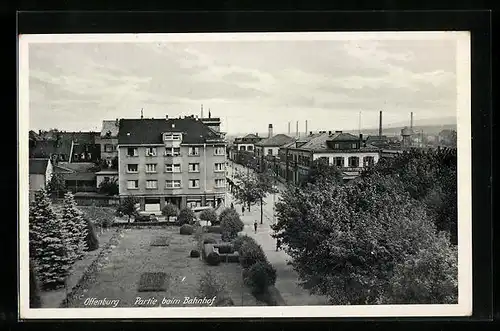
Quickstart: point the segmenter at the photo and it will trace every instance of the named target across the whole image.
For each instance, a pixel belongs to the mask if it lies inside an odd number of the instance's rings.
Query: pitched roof
[[[55,172],[63,174],[64,180],[94,180],[96,177],[95,172],[96,166],[94,163],[86,162],[73,163],[65,162],[61,162],[55,166]]]
[[[278,147],[282,146],[294,140],[290,137],[284,134],[278,134],[271,137],[263,140],[255,144],[257,146],[261,146]]]
[[[50,159],[29,159],[29,174],[45,174],[48,166],[49,160]]]
[[[104,138],[108,137],[106,136],[112,137],[116,137],[118,136],[119,128],[119,122],[115,120],[103,120],[102,130],[101,131],[100,136]]]
[[[296,148],[301,149],[312,150],[314,151],[323,152],[331,150],[327,145],[326,141],[335,140],[343,140],[341,141],[350,140],[354,141],[353,137],[358,142],[359,138],[351,134],[339,133],[335,133],[331,135],[324,132],[311,135],[302,139],[309,139],[305,144]],[[365,145],[367,146],[363,146],[358,149],[354,149],[351,151],[365,151],[378,150],[378,147],[368,144]],[[294,144],[290,144],[289,148],[294,148],[295,146]],[[352,150],[342,150],[343,152]]]
[[[250,133],[243,137],[245,139],[253,139],[260,138],[254,134]]]
[[[182,143],[203,143],[210,139],[221,139],[221,135],[214,131],[202,122],[194,118],[175,119],[120,119],[120,128],[118,136],[119,144],[123,145],[130,144],[162,144],[162,132],[183,132]]]
[[[331,135],[329,140],[336,141],[359,141],[360,138],[354,135],[349,133],[337,132]]]

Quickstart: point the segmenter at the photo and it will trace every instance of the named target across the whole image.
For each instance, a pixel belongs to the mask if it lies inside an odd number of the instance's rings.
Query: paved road
[[[291,259],[283,250],[276,252],[276,240],[271,237],[273,230],[269,227],[273,222],[273,195],[269,195],[264,200],[265,204],[263,205],[264,215],[263,224],[260,224],[260,205],[251,206],[250,213],[247,209],[242,216],[241,205],[236,203],[232,194],[228,194],[228,206],[233,202],[236,209],[245,225],[243,233],[254,238],[262,247],[269,261],[277,269],[277,278],[275,286],[280,292],[287,305],[291,306],[306,305],[328,305],[326,297],[310,295],[308,290],[302,288],[298,283],[298,275],[287,262]],[[240,165],[235,165],[235,169],[239,171],[248,171]],[[253,225],[256,220],[258,224],[258,228],[256,234]],[[276,203],[279,198],[279,192],[275,196]]]

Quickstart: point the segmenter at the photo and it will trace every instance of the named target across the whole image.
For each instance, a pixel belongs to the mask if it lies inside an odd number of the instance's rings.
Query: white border
[[[77,34],[55,35],[19,35],[19,134],[18,138],[19,164],[19,257],[20,278],[19,291],[20,295],[19,308],[21,319],[43,319],[156,318],[224,318],[301,317],[414,317],[433,316],[437,317],[468,316],[472,315],[472,274],[471,151],[471,111],[470,98],[471,94],[470,75],[470,36],[468,32],[418,32],[333,32],[311,33],[229,33],[187,34]],[[85,308],[33,309],[29,308],[28,212],[28,163],[29,99],[29,43],[78,43],[113,42],[117,43],[130,42],[224,42],[247,41],[355,40],[457,40],[457,136],[458,158],[458,263],[459,297],[457,305],[388,305],[366,306],[294,306],[262,307],[146,308]]]

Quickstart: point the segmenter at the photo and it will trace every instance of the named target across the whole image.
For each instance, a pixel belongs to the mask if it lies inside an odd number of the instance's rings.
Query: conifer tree
[[[72,193],[67,192],[64,197],[64,205],[62,213],[62,220],[65,231],[68,235],[67,240],[68,254],[73,263],[74,262],[83,256],[86,248],[87,225],[81,211],[77,209],[75,200]]]
[[[46,289],[51,289],[59,287],[64,284],[71,262],[67,254],[65,243],[65,234],[61,220],[54,211],[46,191],[43,189],[35,193],[35,199],[30,207],[29,218],[29,239],[30,257],[35,262],[36,268],[36,272],[42,287]]]

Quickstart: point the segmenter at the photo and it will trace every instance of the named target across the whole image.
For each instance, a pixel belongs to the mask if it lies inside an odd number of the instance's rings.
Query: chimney
[[[143,108],[141,108],[141,119],[143,119]]]
[[[291,131],[290,124],[292,123],[288,122],[288,135],[290,135]]]
[[[168,114],[165,115],[166,120],[168,120]]]
[[[359,134],[360,147],[363,146],[363,134]]]
[[[255,137],[258,137],[258,133],[254,134],[257,136]]]
[[[331,135],[332,133],[332,131],[328,131],[328,134]]]
[[[382,135],[382,111],[380,111],[379,116],[379,137],[383,136]]]
[[[268,129],[268,138],[271,138],[273,135],[273,128],[272,124],[269,124]]]
[[[307,135],[308,129],[308,122],[309,121],[305,120],[305,135]]]
[[[309,135],[312,136],[313,134],[312,130],[311,132],[310,130]]]
[[[297,121],[296,124],[296,137],[299,137],[299,121]]]
[[[410,125],[410,129],[413,130],[413,112],[411,112]]]
[[[203,118],[203,104],[201,104],[201,118]]]

